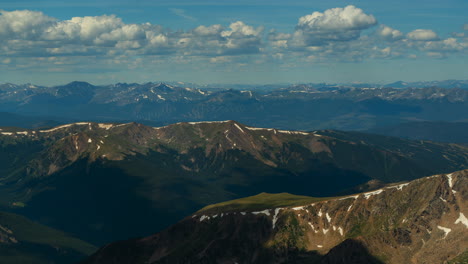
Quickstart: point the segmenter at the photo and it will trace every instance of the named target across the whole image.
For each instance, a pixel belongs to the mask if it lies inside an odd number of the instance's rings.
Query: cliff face
[[[266,202],[264,195],[212,206],[203,209],[162,232],[149,237],[113,243],[104,247],[83,263],[261,263],[442,263],[463,254],[468,249],[468,170],[446,174],[437,175],[356,195],[319,200],[311,199],[312,203],[306,203],[302,200],[292,203],[303,203],[299,206],[288,206],[270,207],[272,203],[281,205],[281,201],[268,200],[262,209],[259,199]]]

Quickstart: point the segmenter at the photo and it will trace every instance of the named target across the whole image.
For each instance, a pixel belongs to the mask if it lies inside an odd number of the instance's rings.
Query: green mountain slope
[[[90,254],[97,249],[94,246],[60,231],[45,226],[34,222],[26,218],[16,214],[0,212],[0,263],[10,264],[11,263],[70,263]]]
[[[374,191],[349,196],[320,199],[286,194],[265,194],[213,205],[199,211],[160,233],[147,237],[112,243],[102,248],[81,263],[85,264],[156,263],[338,263],[354,264],[363,263],[444,263],[452,259],[454,264],[464,260],[468,246],[468,221],[466,214],[468,207],[468,170],[447,174],[437,175],[383,188]]]

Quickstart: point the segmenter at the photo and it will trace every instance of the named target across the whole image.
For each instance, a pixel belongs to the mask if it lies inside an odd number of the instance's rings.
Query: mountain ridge
[[[150,127],[135,123],[113,124],[82,122],[45,129],[28,130],[4,128],[0,132],[0,162],[10,165],[0,168],[0,202],[2,206],[52,227],[78,235],[82,239],[98,244],[127,237],[155,232],[191,212],[208,204],[249,196],[261,192],[288,192],[302,195],[327,196],[350,192],[354,188],[374,188],[378,185],[366,184],[373,179],[385,183],[410,180],[432,174],[467,168],[468,152],[464,146],[422,141],[415,141],[361,133],[325,130],[310,132],[251,127],[235,121],[181,123],[160,127]],[[125,225],[128,233],[120,233]],[[79,204],[75,197],[81,197]]]
[[[258,263],[319,263],[427,263],[440,263],[454,258],[464,253],[468,246],[468,220],[464,213],[467,209],[468,169],[448,174],[436,175],[366,193],[305,203],[303,202],[285,207],[272,207],[259,211],[245,209],[235,210],[199,211],[160,233],[148,237],[112,243],[102,248],[82,263],[92,263],[113,264],[130,262],[135,263],[217,263],[221,262]]]
[[[24,115],[45,116],[56,116],[62,120],[79,120],[88,119],[95,122],[121,120],[145,120],[149,122],[173,123],[183,121],[199,121],[207,119],[221,120],[232,119],[255,126],[286,128],[311,130],[328,128],[350,130],[364,130],[379,126],[396,124],[413,120],[434,121],[461,121],[467,118],[466,109],[468,90],[459,88],[448,89],[435,87],[421,88],[396,88],[313,85],[313,84],[274,86],[270,89],[257,90],[253,87],[246,89],[211,89],[192,87],[179,84],[150,83],[138,84],[93,85],[80,82],[73,82],[66,85],[47,87],[40,87],[28,85],[0,85],[0,111]]]

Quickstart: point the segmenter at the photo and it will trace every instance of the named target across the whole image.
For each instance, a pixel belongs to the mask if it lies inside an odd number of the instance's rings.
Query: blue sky
[[[80,1],[0,0],[0,82],[31,83],[50,85],[60,84],[75,80],[82,80],[97,84],[121,82],[176,81],[206,83],[223,83],[380,82],[455,79],[468,79],[468,15],[468,1],[457,0],[441,1],[309,1],[148,1],[144,0]]]

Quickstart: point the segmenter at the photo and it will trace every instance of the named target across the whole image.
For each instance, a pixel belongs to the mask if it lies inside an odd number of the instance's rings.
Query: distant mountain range
[[[383,87],[404,88],[419,88],[434,87],[451,88],[455,88],[468,89],[468,80],[446,80],[442,81],[430,81],[410,82],[398,81],[396,82],[384,85]]]
[[[112,243],[102,248],[81,264],[168,263],[270,263],[353,264],[372,263],[376,264],[425,263],[466,263],[468,242],[467,196],[468,190],[468,170],[448,174],[436,175],[405,183],[390,186],[370,192],[341,197],[317,198],[290,195],[286,193],[278,194],[263,194],[209,206],[187,217],[178,223],[159,233],[147,237]]]
[[[0,111],[36,119],[37,122],[24,122],[34,128],[39,123],[47,124],[51,119],[62,124],[82,120],[101,122],[121,122],[125,120],[135,120],[148,125],[162,125],[185,121],[220,120],[236,120],[254,126],[287,129],[312,130],[321,129],[364,130],[414,121],[425,121],[466,122],[468,118],[468,91],[464,85],[467,81],[445,81],[443,82],[424,82],[427,86],[422,83],[412,85],[404,83],[395,84],[393,88],[364,84],[342,85],[316,84],[256,86],[234,86],[239,89],[228,89],[224,87],[201,87],[194,85],[186,86],[182,83],[169,84],[163,83],[130,84],[124,83],[101,86],[95,86],[85,82],[73,82],[63,86],[45,87],[29,85],[0,84]],[[0,125],[8,126],[12,123],[10,118],[0,116]]]

